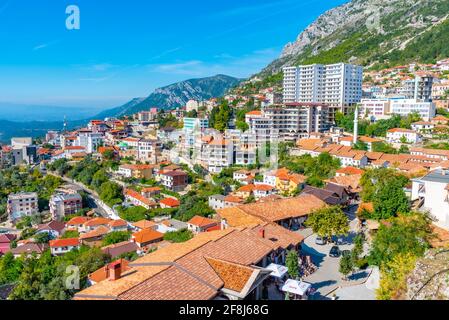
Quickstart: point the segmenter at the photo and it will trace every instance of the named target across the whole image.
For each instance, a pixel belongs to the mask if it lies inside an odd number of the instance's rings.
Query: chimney
[[[108,267],[108,277],[110,281],[115,281],[120,279],[121,277],[122,265],[121,260],[118,260],[118,261],[111,263]]]
[[[259,230],[259,235],[261,238],[265,238],[265,228],[264,230],[263,228]]]

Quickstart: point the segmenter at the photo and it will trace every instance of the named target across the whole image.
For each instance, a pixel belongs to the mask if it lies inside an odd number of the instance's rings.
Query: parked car
[[[329,254],[330,258],[331,257],[337,258],[341,256],[341,252],[338,246],[333,246],[330,251]]]
[[[326,245],[327,243],[327,239],[326,237],[322,237],[318,236],[315,241],[316,244],[319,245]]]

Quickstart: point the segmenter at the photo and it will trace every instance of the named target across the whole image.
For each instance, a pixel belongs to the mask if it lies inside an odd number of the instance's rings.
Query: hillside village
[[[205,101],[189,101],[185,107],[166,112],[155,108],[118,119],[110,118],[89,121],[84,129],[49,131],[43,139],[13,138],[10,145],[0,146],[1,186],[0,285],[6,287],[10,299],[36,298],[92,300],[189,299],[201,300],[212,299],[352,299],[359,290],[365,299],[388,299],[406,297],[406,273],[413,270],[417,261],[427,249],[445,247],[449,238],[448,199],[449,146],[447,142],[449,106],[448,59],[432,65],[413,64],[385,70],[364,72],[361,66],[344,64],[285,67],[282,86],[264,87],[257,77],[245,82],[225,96]],[[83,269],[81,290],[58,288],[41,278],[38,265],[45,260],[58,276],[55,281],[63,281],[64,275],[55,265],[94,260]],[[23,278],[25,272],[33,272],[42,290],[36,292]],[[403,237],[401,244],[390,242],[389,237]],[[402,277],[390,279],[391,272],[400,272]],[[398,259],[407,259],[399,266],[393,263]]]

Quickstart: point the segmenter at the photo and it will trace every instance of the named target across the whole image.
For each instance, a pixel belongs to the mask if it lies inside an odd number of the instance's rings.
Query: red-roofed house
[[[50,247],[52,255],[61,255],[71,251],[75,249],[79,249],[80,245],[80,242],[78,238],[72,238],[68,239],[59,239],[50,241]]]
[[[15,240],[16,238],[16,236],[11,234],[0,234],[0,254],[4,254],[10,251],[10,248],[11,242]]]
[[[140,206],[145,208],[148,210],[152,208],[156,208],[157,207],[157,203],[143,196],[139,193],[136,191],[129,189],[125,191],[125,198],[134,205],[136,206]]]
[[[176,208],[180,206],[180,201],[176,199],[172,198],[165,198],[160,201],[160,204],[161,208]]]
[[[133,234],[132,238],[137,245],[141,248],[143,248],[152,244],[155,243],[159,242],[163,240],[164,236],[163,234],[151,228],[147,228],[149,229],[144,229],[140,231]]]
[[[188,229],[191,231],[198,234],[198,233],[205,232],[209,229],[214,227],[220,224],[218,221],[214,220],[204,217],[198,216],[194,216],[188,223],[187,221]]]

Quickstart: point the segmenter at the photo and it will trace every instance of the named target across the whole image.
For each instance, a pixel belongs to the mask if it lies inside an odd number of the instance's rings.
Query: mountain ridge
[[[264,77],[280,72],[283,66],[319,63],[328,64],[340,62],[353,63],[380,69],[410,62],[419,62],[428,63],[436,59],[449,57],[449,49],[431,40],[438,39],[443,44],[448,37],[449,29],[448,15],[449,11],[449,0],[353,0],[325,12],[299,34],[295,41],[286,44],[279,58],[275,60],[260,72],[257,76]]]
[[[156,89],[146,98],[135,98],[129,102],[122,106],[103,111],[93,118],[98,118],[119,117],[132,114],[155,107],[159,109],[168,110],[184,106],[190,100],[207,100],[211,98],[223,96],[227,91],[240,83],[241,79],[221,74],[209,77],[190,79],[172,84]]]

